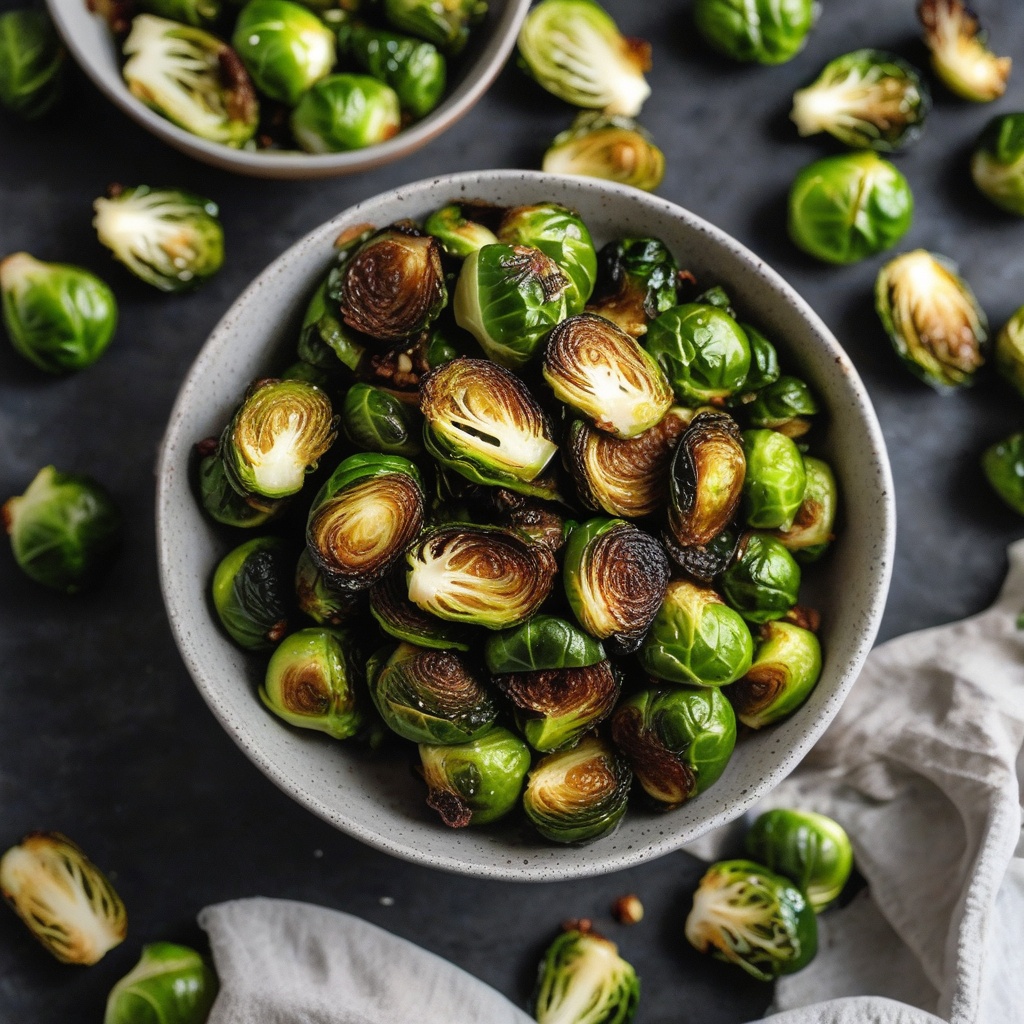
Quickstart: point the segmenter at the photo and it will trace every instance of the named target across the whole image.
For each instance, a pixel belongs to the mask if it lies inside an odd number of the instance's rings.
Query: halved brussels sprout
[[[651,535],[620,519],[595,518],[577,526],[570,535],[565,550],[563,581],[567,598],[575,616],[586,631],[596,638],[607,641],[608,649],[615,654],[630,654],[640,646],[662,602],[670,575],[668,560],[660,543]]]
[[[895,152],[911,144],[920,134],[931,106],[928,87],[915,67],[895,54],[875,49],[859,49],[835,58],[828,63],[814,83],[794,93],[791,117],[802,137],[827,132],[844,144],[856,148],[868,148],[881,152]]]
[[[748,323],[740,323],[740,327],[746,334],[751,351],[751,364],[742,389],[748,394],[742,396],[744,400],[764,388],[776,382],[781,374],[776,348],[763,333]]]
[[[837,484],[830,466],[823,461],[809,456],[803,456],[806,481],[803,500],[789,529],[775,531],[772,535],[796,555],[798,561],[813,561],[821,555],[834,537],[833,531],[839,502]]]
[[[259,105],[254,87],[239,57],[228,45],[202,29],[142,13],[132,20],[132,29],[123,47],[127,60],[121,71],[131,93],[166,119],[197,136],[239,149],[252,139],[256,132],[259,118]]]
[[[985,362],[988,334],[987,319],[968,284],[958,273],[956,265],[944,257],[920,249],[900,255],[883,266],[876,277],[875,300],[878,315],[899,357],[915,376],[939,390],[972,384],[977,372]]]
[[[470,651],[473,638],[472,631],[456,623],[440,619],[425,612],[409,600],[405,565],[397,564],[385,578],[373,586],[370,591],[370,611],[382,629],[391,636],[415,645],[432,649]]]
[[[28,121],[44,116],[57,102],[63,93],[63,69],[66,54],[49,17],[40,10],[9,10],[0,16],[0,105]]]
[[[201,457],[199,469],[199,493],[203,510],[216,522],[229,526],[246,529],[258,528],[275,519],[288,504],[288,498],[274,501],[253,495],[243,496],[230,484],[221,456],[215,453]]]
[[[839,823],[822,814],[780,808],[765,812],[756,819],[744,839],[748,854],[772,870],[795,882],[805,894],[814,912],[818,914],[838,899],[850,875],[853,864],[853,851],[848,835]]]
[[[817,947],[817,927],[815,913],[805,897],[791,881],[752,861],[732,860],[714,863],[702,878],[685,925],[686,939],[700,952],[711,952],[715,958],[736,964],[757,980],[770,981],[801,969],[814,957]]]
[[[982,465],[985,475],[993,489],[1008,506],[1020,515],[1024,515],[1024,433],[1015,433],[988,448],[982,458]]]
[[[415,406],[402,401],[392,393],[365,383],[357,382],[351,386],[346,394],[341,414],[342,424],[346,436],[357,448],[368,451],[400,455],[413,458],[422,452],[422,420]]]
[[[820,7],[812,0],[697,0],[694,9],[695,22],[699,32],[715,50],[737,61],[779,64],[792,59],[804,46]]]
[[[976,186],[985,196],[1002,209],[1019,216],[1024,216],[1024,113],[1012,113],[993,118],[984,129],[973,152],[971,163],[971,173]]]
[[[1011,57],[998,57],[986,46],[986,33],[982,30],[976,14],[961,0],[921,0],[918,6],[918,16],[925,30],[924,39],[931,53],[933,69],[945,85],[960,97],[977,102],[987,102],[998,98],[1005,92],[1011,68]]]
[[[113,338],[118,318],[117,304],[113,293],[103,281],[84,269],[66,264],[41,262],[25,252],[17,252],[0,261],[0,296],[2,300],[4,324],[12,344],[18,353],[46,372],[55,373],[77,370],[92,365],[104,352]]]
[[[637,778],[648,795],[668,808],[675,807],[703,792],[721,777],[732,755],[736,740],[736,719],[729,701],[716,689],[674,687],[643,691],[628,698],[619,705],[612,718],[612,736],[616,745],[628,759]]]
[[[1024,306],[1021,306],[1009,319],[997,336],[995,344],[994,359],[997,372],[1024,398]]]
[[[315,564],[308,550],[304,548],[300,556],[296,567],[294,585],[299,610],[319,625],[338,626],[352,619],[359,606],[358,595],[335,588]]]
[[[188,947],[166,942],[143,945],[140,960],[131,971],[117,982],[109,994],[103,1024],[205,1024],[218,990],[217,977],[198,952]]]
[[[633,337],[640,337],[646,333],[649,321],[676,305],[679,268],[670,250],[659,238],[628,238],[609,242],[598,252],[598,281],[587,310],[600,314],[615,323]]]
[[[304,93],[291,114],[290,125],[295,139],[306,152],[319,154],[352,150],[382,143],[396,135],[401,127],[401,115],[399,98],[393,89],[369,75],[339,73],[322,78]]]
[[[220,17],[222,9],[221,0],[141,0],[137,6],[147,13],[177,22],[198,27],[209,27],[215,24]],[[109,0],[115,9],[121,7],[127,10],[131,5],[114,0]],[[98,0],[93,5],[98,12],[108,5],[102,0]],[[111,28],[115,35],[121,35],[116,25],[112,23]],[[111,23],[117,19],[108,19]]]
[[[0,893],[33,934],[53,956],[63,963],[92,965],[124,940],[127,930],[127,914],[123,903],[107,878],[75,843],[59,832],[33,832],[6,852],[0,860]]]
[[[277,537],[262,537],[247,541],[233,550],[220,561],[214,573],[211,590],[214,607],[225,630],[238,646],[248,650],[270,650],[286,635],[294,603],[292,590],[294,553],[289,542]]]
[[[396,28],[428,41],[452,56],[459,54],[468,42],[471,27],[484,17],[488,9],[485,0],[387,0],[380,0],[384,17]]]
[[[512,531],[490,526],[453,525],[437,528],[425,534],[407,553],[409,599],[423,610],[444,619],[499,630],[519,625],[535,614],[551,592],[557,572],[557,562],[548,548]]]
[[[529,774],[523,800],[525,814],[542,836],[554,842],[580,844],[589,843],[614,831],[626,811],[632,777],[628,764],[607,742],[588,736],[572,749],[551,754],[541,759]]]
[[[797,604],[801,579],[800,567],[785,546],[767,534],[749,533],[741,537],[733,562],[722,575],[721,585],[726,601],[750,622],[761,623],[782,617]]]
[[[806,472],[802,455],[792,439],[774,430],[745,430],[742,435],[743,447],[746,458],[746,473],[743,484],[743,512],[748,525],[756,529],[790,529],[800,508],[806,488]]]
[[[424,230],[437,239],[448,255],[463,258],[487,245],[498,243],[498,238],[487,226],[466,217],[460,204],[452,203],[441,208],[430,215],[424,223]]]
[[[709,584],[722,574],[732,561],[740,536],[732,529],[724,529],[705,545],[691,546],[680,546],[669,532],[663,533],[662,540],[672,561],[694,580]]]
[[[788,205],[788,232],[795,245],[817,259],[834,264],[851,264],[877,254],[895,245],[910,227],[913,213],[913,196],[906,178],[889,162],[870,151],[831,156],[816,161],[798,173],[790,191]]]
[[[522,740],[503,727],[498,726],[470,742],[456,745],[419,745],[422,773],[428,789],[427,804],[440,815],[445,825],[454,828],[491,823],[516,807],[531,760],[528,746]]]
[[[520,626],[491,635],[487,640],[484,649],[487,668],[493,674],[522,673],[546,670],[588,667],[604,660],[605,653],[601,643],[566,620],[548,614],[538,614]]]
[[[651,90],[643,75],[651,68],[650,45],[643,41],[622,36],[615,22],[597,3],[590,0],[542,0],[529,12],[517,37],[521,64],[542,87],[560,99],[579,107],[598,110],[611,115],[637,116]]]
[[[786,375],[779,377],[775,382],[762,388],[753,400],[744,407],[749,423],[755,428],[770,428],[781,432],[792,438],[802,437],[812,426],[807,418],[818,413],[818,406],[808,385],[798,378]]]

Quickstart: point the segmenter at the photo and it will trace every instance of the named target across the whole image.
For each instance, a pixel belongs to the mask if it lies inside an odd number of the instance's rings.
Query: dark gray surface
[[[557,885],[515,886],[442,875],[390,859],[347,838],[285,799],[237,750],[202,703],[179,660],[166,624],[156,578],[153,533],[153,467],[159,438],[180,380],[207,334],[245,284],[288,244],[350,203],[415,178],[476,167],[537,166],[546,139],[567,124],[572,114],[509,67],[486,99],[458,126],[412,159],[359,177],[305,185],[238,179],[185,160],[113,110],[77,72],[63,111],[30,127],[0,115],[0,249],[84,264],[106,276],[121,300],[122,322],[113,349],[93,368],[69,379],[45,379],[0,343],[0,497],[20,492],[43,463],[95,474],[115,492],[129,520],[126,548],[101,588],[78,600],[66,600],[36,587],[18,573],[5,544],[0,546],[0,849],[33,828],[60,829],[77,839],[113,877],[130,910],[130,939],[93,969],[62,968],[29,940],[14,915],[0,912],[0,1023],[98,1021],[108,987],[135,962],[141,942],[163,938],[200,942],[193,915],[208,902],[259,894],[310,900],[356,913],[448,957],[523,1004],[538,954],[561,918],[592,915],[622,946],[645,980],[639,1024],[725,1024],[756,1017],[770,999],[769,989],[691,951],[681,933],[690,894],[702,867],[684,853],[605,879]],[[798,138],[786,118],[790,94],[835,54],[861,45],[886,46],[922,63],[911,0],[830,0],[806,51],[782,68],[741,67],[708,55],[692,36],[686,3],[608,2],[625,31],[655,40],[654,90],[643,117],[668,155],[669,172],[659,193],[714,221],[766,258],[811,302],[850,352],[874,399],[892,457],[900,516],[896,568],[882,639],[983,609],[995,593],[1005,569],[1005,545],[1022,534],[1021,521],[990,497],[976,461],[982,447],[1021,425],[1021,402],[996,382],[944,398],[915,382],[899,365],[872,312],[871,286],[881,259],[839,270],[815,264],[795,251],[784,236],[784,199],[798,168],[835,146]],[[898,161],[914,188],[918,213],[902,248],[928,246],[959,261],[996,327],[1024,300],[1024,224],[994,212],[974,194],[965,165],[971,142],[992,113],[1024,107],[1024,15],[1017,0],[987,0],[980,4],[997,48],[1019,61],[1008,96],[993,106],[962,104],[938,88],[932,121],[918,148]],[[219,277],[193,296],[164,298],[111,264],[90,230],[90,201],[112,181],[190,186],[221,203],[229,244],[229,262]],[[643,924],[629,931],[607,922],[612,897],[638,891],[649,911]]]

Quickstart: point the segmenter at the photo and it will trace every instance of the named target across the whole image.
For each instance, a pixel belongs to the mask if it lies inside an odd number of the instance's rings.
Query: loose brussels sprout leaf
[[[792,376],[781,376],[773,383],[762,388],[751,402],[744,407],[748,420],[753,427],[774,429],[792,438],[802,437],[812,426],[807,418],[818,413],[818,406],[810,389],[804,381]]]
[[[695,0],[694,17],[698,31],[715,50],[737,61],[779,64],[792,59],[803,47],[816,19],[819,7],[813,0]]]
[[[811,164],[797,175],[789,195],[788,231],[792,241],[802,250],[822,261],[837,264],[851,264],[877,254],[895,245],[910,227],[913,213],[913,197],[907,180],[892,164],[871,151],[826,157]]]
[[[708,687],[725,686],[742,677],[749,669],[753,654],[753,641],[748,627],[738,612],[726,605],[715,591],[684,580],[674,580],[668,586],[666,595],[638,655],[641,666],[654,677],[672,682]]]
[[[746,463],[746,474],[743,485],[743,512],[748,525],[756,529],[790,529],[800,508],[806,488],[806,473],[802,456],[795,443],[788,436],[773,430],[744,430],[742,437]]]
[[[744,323],[739,325],[747,337],[751,352],[751,365],[744,383],[744,391],[750,394],[757,392],[778,380],[780,375],[778,356],[774,346],[764,334],[750,324]]]
[[[63,72],[65,53],[49,18],[43,12],[32,10],[13,10],[0,14],[0,105],[27,120],[34,120],[46,114],[61,97],[63,90]]]
[[[1024,217],[1024,113],[1012,113],[993,118],[984,129],[975,148],[971,162],[971,171],[974,182],[983,195],[1005,211]]]
[[[292,113],[290,121],[292,133],[303,150],[315,154],[348,151],[382,143],[393,137],[401,128],[400,100],[392,88],[371,76],[343,73],[330,75],[315,83],[301,98]]]
[[[462,259],[486,245],[498,244],[498,238],[489,228],[482,224],[467,218],[459,204],[453,203],[441,208],[430,215],[424,223],[424,230],[437,239],[447,254]]]
[[[834,475],[828,464],[816,458],[803,456],[806,482],[803,500],[789,529],[775,531],[772,535],[797,556],[798,561],[813,561],[822,554],[834,536],[833,532],[839,503],[838,489]]]
[[[609,115],[637,116],[651,90],[643,75],[651,68],[650,45],[643,41],[622,36],[612,18],[593,0],[542,0],[527,15],[519,34],[518,45],[521,66],[545,89],[560,99],[579,107],[597,110]]]
[[[994,356],[996,368],[1001,376],[1024,398],[1024,306],[1021,306],[1010,318],[996,337]]]
[[[741,538],[733,562],[722,575],[721,585],[726,601],[750,622],[761,623],[780,618],[797,604],[801,579],[800,567],[785,546],[766,534],[750,533]]]
[[[670,575],[668,560],[660,543],[647,533],[620,519],[594,518],[576,527],[570,535],[565,551],[563,581],[567,598],[575,616],[586,631],[596,638],[607,641],[608,649],[615,654],[633,653],[642,642],[662,602]]]
[[[814,912],[818,914],[838,899],[850,875],[853,864],[853,851],[848,835],[839,823],[822,814],[779,808],[760,814],[747,833],[745,840],[747,853],[759,863],[795,882],[805,894]]]
[[[895,152],[908,146],[919,136],[931,106],[929,89],[915,67],[895,54],[875,49],[858,49],[830,61],[813,84],[794,93],[791,117],[802,137],[827,132],[844,144],[856,148],[867,148],[882,152]]]
[[[353,618],[359,606],[358,595],[335,588],[315,564],[307,549],[303,549],[297,564],[295,574],[295,591],[299,610],[319,625],[339,626]]]
[[[292,589],[294,554],[287,541],[274,537],[263,537],[247,541],[230,552],[217,566],[212,580],[212,596],[215,609],[225,630],[236,644],[246,650],[270,650],[287,634],[293,604]]]
[[[205,1024],[217,993],[217,980],[215,974],[196,951],[188,947],[166,942],[158,942],[143,946],[140,960],[133,969],[116,983],[107,1000],[104,1024]]]
[[[538,1024],[631,1024],[639,1003],[640,984],[634,968],[620,956],[616,945],[593,932],[570,930],[560,935],[548,949],[540,965],[532,1010]]]
[[[122,72],[131,93],[153,110],[180,127],[202,138],[239,149],[252,139],[258,126],[259,106],[254,87],[238,55],[226,44],[204,30],[147,14],[141,14],[132,21],[132,29],[124,44],[125,62]]]
[[[728,688],[727,693],[740,721],[751,728],[758,729],[776,722],[791,713],[805,701],[816,684],[821,673],[821,652],[817,637],[808,630],[787,622],[773,621],[763,627],[754,660],[744,677]]]
[[[982,458],[982,465],[985,475],[993,489],[1008,506],[1020,515],[1024,515],[1024,434],[1016,433],[993,445],[986,450]]]
[[[530,763],[529,749],[522,740],[503,727],[495,727],[483,735],[467,743],[446,746],[421,744],[419,748],[423,777],[428,789],[427,804],[438,812],[445,825],[454,828],[491,823],[516,807]]]
[[[662,540],[671,560],[696,581],[709,584],[722,574],[732,561],[739,541],[738,533],[731,529],[725,529],[705,545],[689,546],[680,546],[670,534],[664,532]]]
[[[320,627],[304,629],[291,634],[281,642],[272,655],[259,694],[264,705],[282,720],[294,726],[323,732],[337,739],[347,739],[359,733],[367,724],[367,715],[359,689],[364,680],[354,634],[350,631]]]
[[[541,759],[530,773],[523,797],[525,814],[541,835],[555,843],[587,844],[614,831],[626,812],[632,773],[627,763],[608,743],[589,736],[572,749],[551,754]]]
[[[409,600],[405,566],[398,563],[383,580],[373,586],[370,591],[370,610],[382,629],[393,637],[421,647],[445,650],[449,649],[470,651],[474,637],[472,630],[453,622],[442,620],[425,612]]]
[[[567,621],[552,615],[539,614],[518,627],[494,634],[487,639],[485,646],[485,657],[488,670],[491,674],[520,673],[547,670],[588,667],[604,660],[605,652],[600,642]]]
[[[112,340],[117,323],[118,313],[115,297],[106,284],[88,271],[72,265],[42,262],[23,252],[17,252],[0,261],[0,296],[2,300],[4,324],[12,344],[17,352],[44,371],[54,373],[77,370],[92,365],[104,352]]]
[[[409,599],[424,611],[447,620],[499,630],[519,625],[535,614],[551,592],[557,572],[557,564],[550,549],[523,536],[499,527],[454,525],[437,528],[424,535],[407,553]]]
[[[402,401],[391,393],[358,381],[347,391],[342,410],[342,425],[346,436],[357,448],[368,451],[402,455],[413,459],[421,452],[422,420],[416,408]]]
[[[342,322],[340,310],[328,292],[332,292],[337,288],[341,270],[335,266],[316,290],[306,310],[300,332],[297,353],[299,358],[329,372],[339,370],[342,366],[353,373],[359,368],[365,355],[367,339],[363,338]]]
[[[11,498],[0,507],[0,518],[10,537],[13,556],[19,567],[36,582],[68,594],[76,593],[90,586],[107,566],[120,540],[122,521],[121,513],[106,489],[88,476],[60,473],[51,465],[40,470],[23,495]]]
[[[140,0],[138,6],[140,10],[176,22],[197,27],[210,27],[219,19],[222,9],[221,0]],[[115,34],[119,34],[117,28],[112,25],[111,27]],[[97,3],[97,11],[103,4]]]
[[[734,750],[736,739],[736,719],[729,701],[717,689],[673,688],[645,690],[628,698],[616,709],[612,719],[612,739],[630,762],[635,775],[648,795],[668,808],[677,806],[704,791],[720,778]]]
[[[921,0],[918,6],[918,16],[924,28],[924,39],[931,53],[932,65],[937,75],[948,88],[962,98],[977,102],[987,102],[999,98],[1005,92],[1012,62],[1010,57],[998,57],[986,46],[986,36],[975,13],[961,0]]]
[[[920,379],[939,390],[972,384],[977,372],[985,362],[988,334],[987,319],[972,291],[950,260],[920,249],[900,255],[883,266],[876,277],[875,300],[878,315],[897,353],[907,368]]]
[[[94,965],[110,950],[122,942],[127,932],[127,914],[123,903],[109,881],[78,846],[60,833],[35,832],[26,836],[20,844],[7,850],[0,860],[0,892],[28,928],[55,958],[64,963]]]
[[[202,458],[199,469],[199,490],[201,503],[205,512],[216,522],[229,526],[246,529],[258,528],[274,520],[288,504],[288,499],[273,501],[255,496],[241,496],[230,483],[220,454],[213,453]]]
[[[445,0],[441,4],[435,0],[381,0],[384,17],[396,28],[434,44],[450,56],[454,56],[461,52],[469,39],[470,29],[485,16],[488,8],[485,0]]]
[[[647,333],[648,322],[677,304],[678,266],[671,252],[660,239],[653,238],[636,238],[611,241],[598,252],[598,280],[588,308],[610,320],[635,338]]]
[[[817,947],[816,917],[805,897],[789,880],[758,864],[743,859],[714,863],[701,880],[685,925],[686,938],[699,952],[711,952],[716,959],[734,963],[758,980],[769,981],[801,969],[814,957]]]
[[[178,189],[151,189],[147,185],[133,188],[112,190],[109,198],[98,198],[93,204],[96,215],[93,221],[99,240],[138,278],[165,292],[178,292],[200,284],[221,269],[224,258],[224,235],[218,216],[218,207],[212,201]]]

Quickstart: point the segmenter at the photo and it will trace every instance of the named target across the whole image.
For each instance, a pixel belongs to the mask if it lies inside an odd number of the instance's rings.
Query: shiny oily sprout
[[[924,40],[930,51],[933,69],[944,84],[961,98],[976,102],[987,102],[997,99],[1005,92],[1012,64],[1010,57],[999,57],[986,46],[986,37],[977,16],[963,0],[921,0],[918,6],[918,16],[924,29]]]

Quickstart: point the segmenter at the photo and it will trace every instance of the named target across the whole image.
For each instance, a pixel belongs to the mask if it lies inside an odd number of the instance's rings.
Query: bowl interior
[[[212,710],[250,758],[287,792],[326,820],[376,847],[408,859],[459,872],[523,880],[545,880],[604,873],[662,855],[741,814],[791,771],[837,711],[873,642],[887,591],[894,541],[892,487],[884,444],[867,395],[847,356],[814,313],[772,270],[724,233],[678,207],[647,194],[593,180],[507,171],[464,174],[415,184],[364,202],[335,218],[293,246],[250,285],[211,335],[182,386],[164,441],[158,480],[158,545],[164,594],[174,632],[188,668]],[[367,222],[382,226],[401,217],[418,217],[459,196],[510,205],[552,200],[577,208],[600,244],[618,236],[657,235],[702,282],[724,284],[743,314],[776,341],[784,367],[808,379],[824,405],[815,445],[835,468],[843,499],[841,531],[827,559],[808,573],[804,599],[822,610],[823,676],[807,703],[786,721],[741,741],[723,777],[703,795],[665,815],[632,807],[616,833],[582,849],[550,846],[525,825],[500,823],[483,829],[447,830],[424,804],[424,794],[405,757],[376,759],[326,737],[288,727],[266,712],[255,695],[263,663],[246,657],[227,640],[211,618],[206,594],[213,567],[233,542],[203,518],[189,484],[190,451],[195,441],[219,433],[249,381],[292,361],[299,323],[308,298],[329,265],[333,241],[346,226]]]

